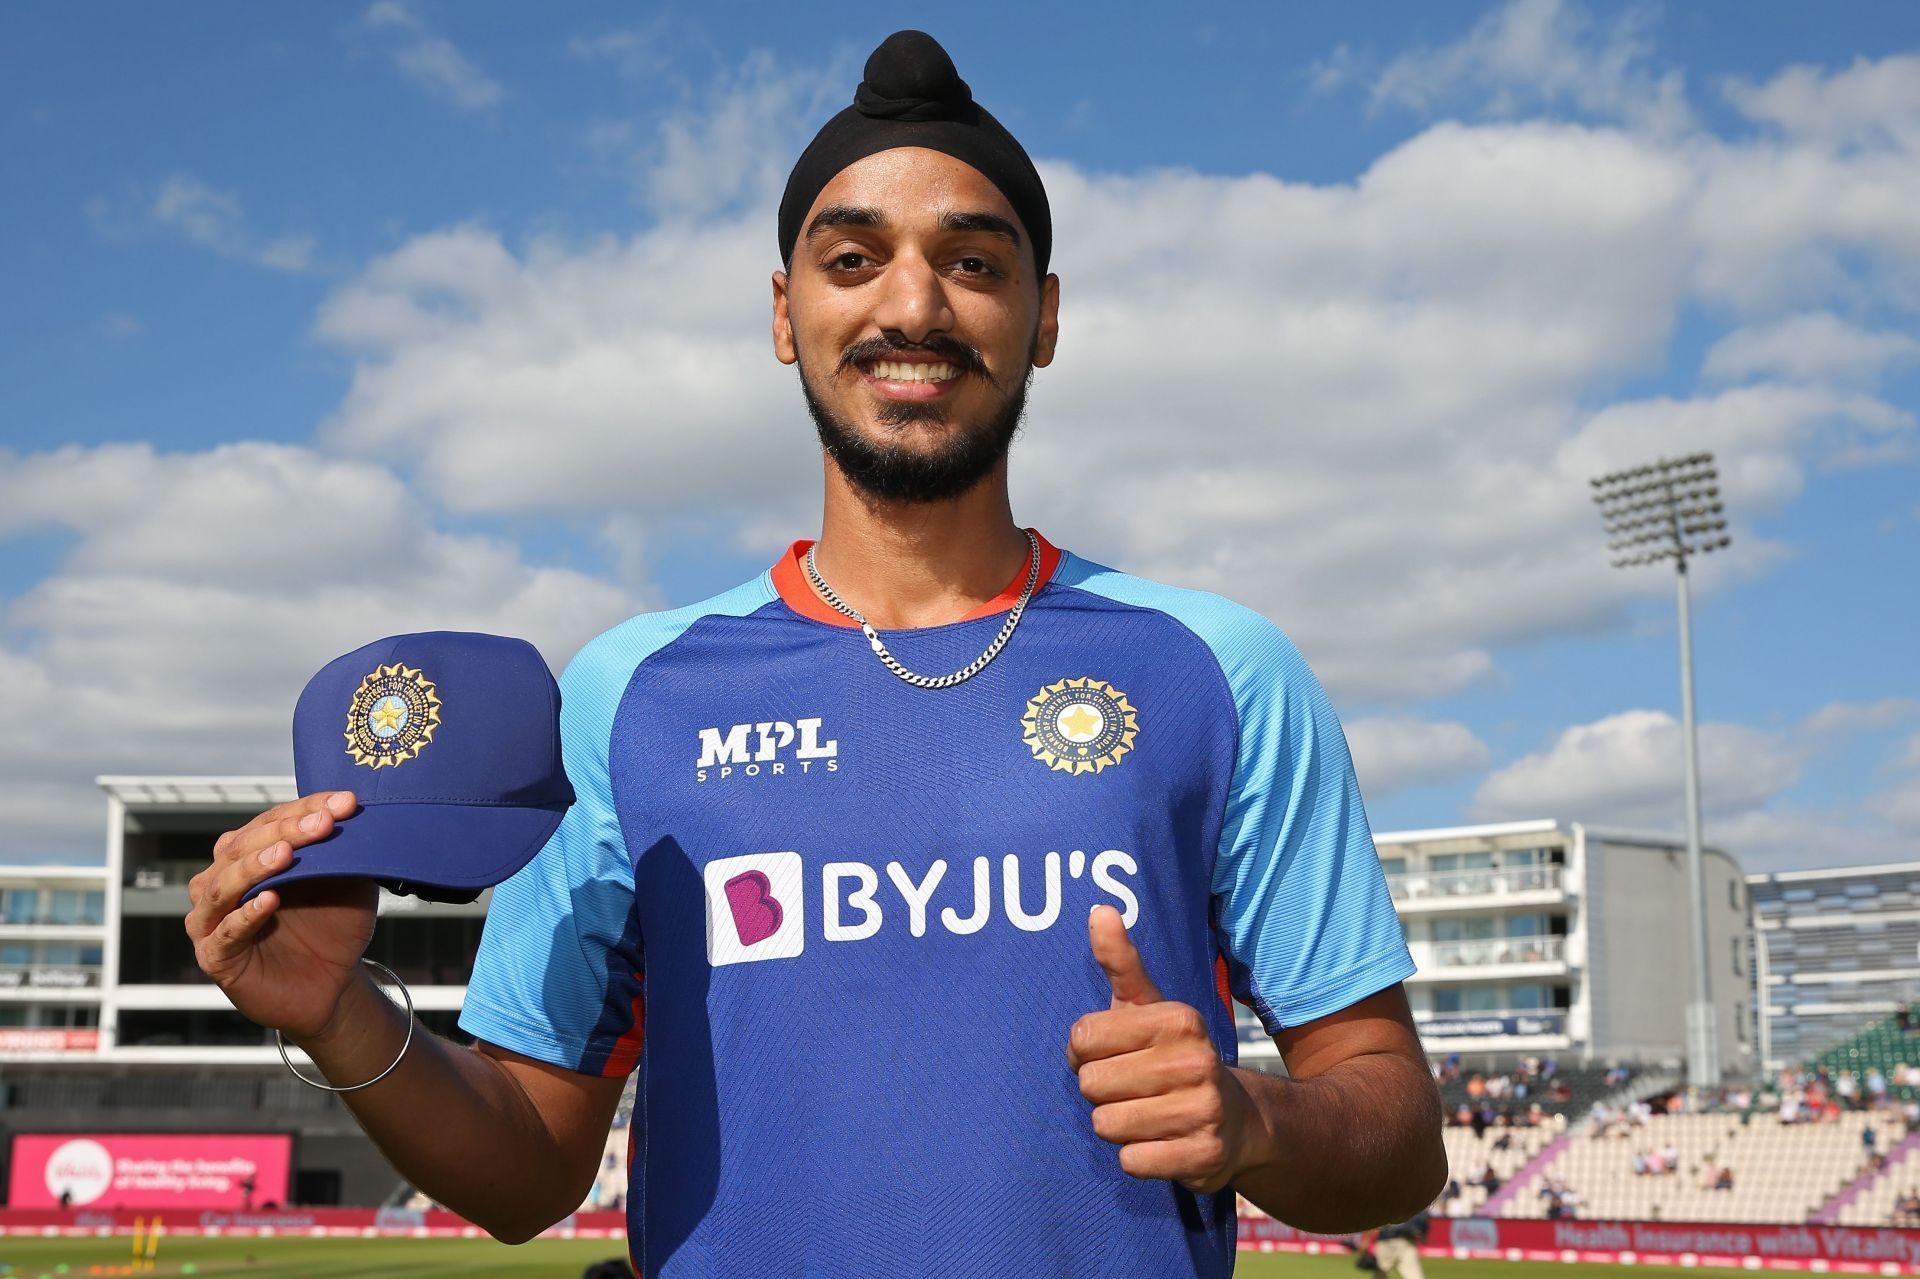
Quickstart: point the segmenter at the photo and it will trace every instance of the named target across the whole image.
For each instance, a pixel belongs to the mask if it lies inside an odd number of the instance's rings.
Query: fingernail
[[[322,826],[323,819],[321,813],[309,813],[301,819],[299,825],[302,830],[310,834],[319,832]]]

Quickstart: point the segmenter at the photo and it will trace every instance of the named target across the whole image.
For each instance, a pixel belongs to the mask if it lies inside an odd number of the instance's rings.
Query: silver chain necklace
[[[1037,582],[1041,557],[1039,543],[1032,531],[1027,530],[1030,549],[1030,564],[1022,592],[998,634],[981,655],[964,668],[942,677],[928,677],[909,671],[891,654],[870,622],[858,611],[843,601],[828,585],[818,571],[813,547],[809,547],[803,563],[811,583],[829,605],[858,622],[872,649],[890,671],[904,681],[917,687],[935,689],[951,687],[975,675],[993,660],[1009,640],[1020,620]]]

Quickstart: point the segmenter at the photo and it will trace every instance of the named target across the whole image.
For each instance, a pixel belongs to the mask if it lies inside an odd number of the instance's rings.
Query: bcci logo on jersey
[[[697,782],[736,777],[780,776],[792,771],[809,774],[817,764],[829,773],[838,769],[838,739],[821,740],[823,719],[812,717],[792,721],[768,721],[734,725],[727,729],[701,728],[698,734]]]
[[[1140,873],[1136,859],[1124,850],[1108,849],[1092,855],[1076,848],[1065,855],[1051,850],[1023,871],[1020,855],[977,856],[949,879],[949,862],[940,858],[917,873],[895,860],[882,869],[857,861],[823,861],[816,870],[820,893],[816,938],[824,943],[863,942],[890,927],[920,938],[936,927],[955,936],[969,936],[985,929],[997,913],[1020,932],[1042,932],[1066,918],[1070,924],[1084,919],[1086,908],[1104,901],[1117,907],[1130,928],[1139,915],[1139,898],[1127,879]],[[704,869],[708,960],[712,967],[801,955],[807,938],[806,869],[797,852],[768,852],[713,860]]]
[[[1097,773],[1120,762],[1133,749],[1139,730],[1138,713],[1124,692],[1105,680],[1086,677],[1063,679],[1042,688],[1027,704],[1021,723],[1024,741],[1035,758],[1053,769],[1073,775]]]

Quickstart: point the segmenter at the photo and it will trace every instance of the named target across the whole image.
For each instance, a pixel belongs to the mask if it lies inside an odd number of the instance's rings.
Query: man
[[[579,800],[528,867],[496,889],[460,1024],[480,1040],[470,1052],[417,1033],[355,966],[372,925],[372,889],[259,894],[259,909],[229,915],[226,904],[355,811],[350,793],[307,795],[222,838],[188,921],[203,966],[253,1020],[283,1029],[337,1086],[379,1080],[344,1097],[399,1171],[503,1240],[525,1240],[575,1208],[587,1191],[624,1076],[641,1067],[628,1198],[635,1269],[648,1275],[1227,1275],[1234,1265],[1235,1191],[1297,1227],[1342,1233],[1404,1218],[1428,1204],[1446,1176],[1437,1097],[1400,985],[1412,968],[1373,847],[1341,730],[1314,677],[1272,623],[1223,599],[1137,580],[1060,550],[1012,520],[1006,469],[1031,370],[1052,362],[1060,325],[1045,191],[1025,151],[978,105],[931,37],[903,31],[875,51],[853,105],[830,121],[796,164],[779,217],[783,269],[772,275],[774,354],[794,366],[824,449],[824,530],[743,587],[685,609],[633,618],[589,643],[563,673],[562,752]],[[1237,1069],[1230,994],[1254,1007],[1277,1039],[1290,1079]]]
[[[1425,1211],[1414,1214],[1407,1221],[1382,1227],[1370,1237],[1362,1236],[1360,1256],[1365,1257],[1370,1253],[1373,1259],[1372,1267],[1363,1265],[1362,1269],[1375,1269],[1383,1276],[1394,1275],[1401,1279],[1425,1279],[1419,1249],[1432,1229],[1430,1215]],[[1557,1216],[1551,1204],[1547,1216]]]

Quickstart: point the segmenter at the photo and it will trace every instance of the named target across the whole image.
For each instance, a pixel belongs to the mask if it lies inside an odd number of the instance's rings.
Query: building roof
[[[158,775],[103,775],[96,777],[96,783],[112,797],[130,806],[161,806],[199,804],[270,805],[289,801],[297,797],[295,778],[286,775],[194,776]]]

